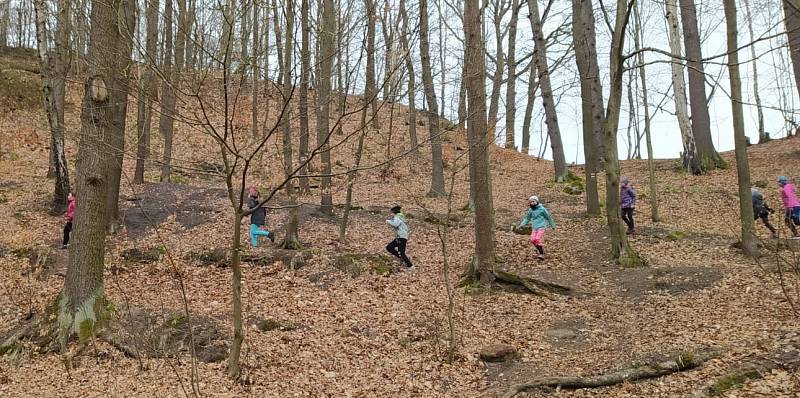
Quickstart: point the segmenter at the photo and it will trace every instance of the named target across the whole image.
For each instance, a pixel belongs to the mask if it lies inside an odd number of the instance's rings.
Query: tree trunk
[[[157,95],[155,82],[156,78],[154,71],[156,67],[157,53],[157,41],[159,0],[148,0],[146,8],[146,45],[144,57],[145,69],[140,86],[141,90],[137,102],[137,156],[133,183],[140,184],[144,182],[144,169],[145,161],[149,155],[149,147],[153,107],[153,101]]]
[[[123,161],[124,157],[128,98],[128,80],[129,67],[131,62],[132,44],[136,15],[136,6],[134,1],[133,4],[119,10],[122,14],[116,15],[125,25],[120,27],[125,30],[118,34],[125,36],[123,39],[117,40],[116,45],[112,53],[108,55],[118,58],[118,66],[120,73],[116,75],[115,90],[108,92],[115,110],[112,133],[110,142],[112,151],[112,160],[107,166],[109,193],[107,197],[108,204],[106,208],[107,216],[106,221],[110,232],[114,233],[117,227],[119,215],[119,194]]]
[[[515,56],[518,18],[520,5],[518,0],[512,0],[512,10],[511,19],[508,26],[509,30],[507,64],[508,62],[508,72],[506,93],[505,138],[505,148],[511,149],[515,149],[515,137],[516,97],[515,85],[516,83],[516,61]]]
[[[316,117],[317,133],[317,146],[321,156],[323,167],[320,183],[321,206],[320,210],[323,214],[332,215],[333,211],[331,188],[331,177],[332,167],[329,141],[330,131],[329,122],[331,107],[331,80],[333,58],[337,52],[334,47],[336,32],[335,8],[333,0],[322,0],[321,4],[322,10],[322,22],[321,20],[319,67],[318,74],[319,86],[317,92],[317,113]]]
[[[309,37],[310,33],[309,16],[309,0],[301,0],[301,76],[299,94],[299,145],[298,149],[299,163],[304,165],[308,156],[309,136],[308,97],[308,91],[310,71],[310,41]],[[309,190],[309,185],[308,178],[304,176],[307,174],[307,167],[302,166],[300,170],[299,186],[301,193],[307,193]]]
[[[175,95],[172,88],[173,76],[172,66],[173,48],[173,0],[165,0],[164,17],[164,50],[163,61],[161,69],[165,79],[162,83],[161,88],[161,107],[159,121],[159,130],[164,139],[162,163],[160,182],[170,182],[171,178],[172,151],[173,141],[173,114],[175,107]],[[223,34],[224,38],[229,36]]]
[[[620,221],[620,170],[617,152],[617,131],[619,122],[620,108],[622,93],[622,81],[624,69],[623,56],[625,33],[628,22],[628,5],[626,0],[617,0],[617,6],[614,33],[612,39],[610,62],[610,89],[608,106],[606,114],[605,139],[606,207],[607,223],[609,227],[612,259],[622,265],[628,267],[641,265],[641,260],[636,252],[630,247]]]
[[[399,5],[399,10],[402,21],[402,32],[399,38],[401,43],[403,53],[402,53],[408,77],[408,131],[412,153],[418,153],[418,140],[416,128],[416,113],[415,100],[416,80],[413,59],[410,46],[408,40],[409,31],[408,22],[408,17],[405,6],[405,0],[400,0]]]
[[[111,137],[116,133],[119,108],[112,103],[127,94],[126,72],[130,62],[130,48],[133,31],[134,1],[124,0],[107,4],[96,1],[91,4],[91,35],[89,44],[88,63],[89,68],[81,108],[81,126],[76,175],[76,208],[71,247],[63,292],[58,300],[58,323],[63,347],[71,336],[77,335],[81,343],[93,336],[104,326],[108,316],[107,305],[103,285],[107,207],[109,190],[108,164],[113,161]]]
[[[254,139],[258,139],[259,131],[259,106],[260,84],[262,77],[261,67],[259,59],[263,54],[260,41],[261,37],[260,24],[260,4],[257,3],[253,5],[252,31],[253,29],[253,48],[251,60],[251,65],[253,69],[252,76],[251,99],[251,119],[252,127],[251,134]]]
[[[693,174],[699,174],[703,172],[700,166],[700,160],[697,154],[696,146],[688,111],[683,68],[683,64],[675,58],[671,64],[673,89],[675,101],[676,114],[681,134],[683,146],[683,152],[682,156],[684,168],[688,170]],[[681,57],[680,30],[677,17],[677,8],[675,0],[666,0],[665,3],[667,24],[669,29],[669,40],[671,53],[676,57]]]
[[[420,10],[420,24],[419,28],[421,65],[422,69],[424,91],[427,103],[428,125],[432,156],[431,157],[432,169],[431,186],[428,195],[434,197],[440,197],[445,195],[443,168],[443,158],[442,154],[440,130],[436,96],[431,67],[429,39],[428,0],[420,0],[419,4]]]
[[[293,94],[292,72],[294,43],[293,44],[294,30],[294,9],[295,5],[293,0],[287,0],[285,4],[286,26],[286,34],[284,44],[284,54],[282,68],[283,86],[283,106],[290,101]],[[285,186],[290,208],[290,212],[286,227],[286,233],[282,247],[288,249],[299,249],[300,245],[298,237],[299,223],[295,194],[295,186],[294,181],[290,179]],[[290,107],[286,107],[281,118],[283,140],[282,144],[284,168],[286,178],[291,178],[294,170],[293,163],[293,151],[290,121],[291,117]]]
[[[733,126],[735,142],[735,154],[737,167],[738,187],[740,210],[742,247],[746,255],[754,258],[758,257],[757,239],[753,230],[754,219],[753,214],[750,177],[742,102],[741,78],[739,73],[738,40],[738,30],[735,0],[723,0],[726,20],[728,65],[731,93],[731,101],[733,120]]]
[[[724,166],[723,160],[716,151],[714,147],[710,129],[710,120],[707,103],[707,98],[705,88],[705,77],[696,11],[694,0],[680,0],[680,11],[684,34],[689,80],[689,87],[692,131],[695,139],[697,155],[701,169],[705,172]]]
[[[759,139],[758,143],[764,143],[770,140],[769,134],[765,132],[763,109],[759,92],[757,61],[757,56],[755,48],[755,45],[750,45],[750,55],[752,59],[752,66],[754,97],[756,107],[757,115]],[[744,0],[743,2],[745,7],[750,43],[755,43],[756,39],[754,33],[749,0]]]
[[[471,195],[474,199],[475,209],[474,231],[475,235],[475,251],[472,260],[465,271],[463,282],[487,284],[492,282],[495,263],[495,250],[493,204],[491,185],[491,176],[489,168],[490,150],[493,141],[487,128],[486,111],[485,65],[481,18],[481,11],[477,0],[465,0],[464,5],[465,58],[466,68],[468,119],[467,132],[469,143],[469,165]]]
[[[787,36],[787,42],[789,49],[796,88],[800,94],[800,1],[796,0],[783,0],[783,6],[785,18],[785,28]]]
[[[522,145],[520,151],[529,156],[530,149],[531,123],[533,112],[533,107],[535,103],[535,96],[538,85],[538,82],[536,78],[535,58],[532,57],[530,67],[530,74],[528,86],[526,106],[523,120],[522,133]]]
[[[643,100],[646,144],[651,208],[651,219],[654,223],[660,221],[658,206],[657,183],[654,164],[651,137],[651,129],[649,103],[644,55],[641,51],[640,53],[642,38],[642,32],[640,7],[641,3],[634,5],[635,31],[634,37],[635,41],[635,49],[638,53],[637,55],[639,66],[639,75],[641,83]]]
[[[241,7],[240,32],[240,48],[239,73],[245,78],[249,72],[250,62],[250,54],[248,50],[250,33],[250,23],[249,19],[251,4],[251,0],[239,0],[238,6]]]
[[[503,72],[505,69],[505,55],[503,51],[503,44],[502,39],[503,35],[501,31],[501,23],[506,11],[506,0],[494,0],[494,9],[493,22],[496,40],[495,59],[495,70],[492,79],[492,89],[489,103],[488,118],[488,126],[493,136],[496,134],[497,116],[499,109],[499,100],[501,91]]]
[[[68,69],[69,38],[70,32],[70,11],[68,2],[64,0],[59,0],[57,13],[56,42],[54,51],[47,51],[47,23],[49,16],[47,4],[42,0],[35,0],[33,4],[36,15],[36,37],[42,80],[43,99],[51,134],[51,141],[50,157],[55,179],[54,192],[50,212],[54,214],[61,214],[66,210],[68,193],[70,192],[69,172],[64,147],[64,110],[65,82]]]
[[[555,103],[551,86],[549,68],[546,55],[546,45],[543,34],[541,21],[537,1],[528,1],[529,14],[535,46],[534,55],[538,72],[538,78],[542,95],[542,99],[546,116],[545,120],[548,130],[548,135],[550,139],[555,172],[554,179],[557,183],[563,181],[567,174],[566,164],[564,150],[559,128]]]
[[[467,118],[466,109],[467,108],[466,101],[466,84],[465,80],[466,72],[466,63],[462,61],[461,70],[461,78],[459,84],[458,111],[458,122],[459,126],[462,130],[466,130],[466,122]]]

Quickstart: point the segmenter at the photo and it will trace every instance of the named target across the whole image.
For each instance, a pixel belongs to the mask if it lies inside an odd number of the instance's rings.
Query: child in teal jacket
[[[530,241],[536,248],[539,253],[537,257],[540,261],[544,259],[544,255],[543,240],[546,229],[549,225],[554,231],[557,225],[548,211],[539,201],[538,197],[534,195],[528,199],[529,207],[525,216],[521,221],[518,228],[521,228],[530,223],[532,229],[530,237]]]

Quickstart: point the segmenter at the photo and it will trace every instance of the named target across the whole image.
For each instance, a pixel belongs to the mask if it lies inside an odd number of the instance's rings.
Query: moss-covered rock
[[[136,263],[145,264],[154,262],[160,259],[161,252],[158,247],[152,247],[147,249],[132,248],[126,250],[121,253],[121,257],[127,261],[131,263]]]
[[[390,275],[395,272],[395,261],[386,255],[376,254],[340,253],[336,258],[333,266],[353,278],[360,276],[363,272],[372,272],[379,275],[386,276]]]

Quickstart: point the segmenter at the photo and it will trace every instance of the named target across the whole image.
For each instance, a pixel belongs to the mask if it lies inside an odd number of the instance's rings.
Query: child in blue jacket
[[[555,230],[556,224],[549,212],[539,201],[538,197],[534,195],[528,199],[529,204],[529,208],[517,228],[521,228],[530,223],[532,229],[530,237],[530,241],[535,247],[539,253],[537,257],[540,261],[544,259],[544,255],[543,240],[546,229],[548,226]]]

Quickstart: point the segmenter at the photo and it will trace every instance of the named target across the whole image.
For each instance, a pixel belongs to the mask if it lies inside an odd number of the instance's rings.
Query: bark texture
[[[443,168],[443,160],[440,131],[438,109],[430,59],[428,8],[428,0],[420,0],[419,4],[420,20],[419,32],[421,64],[422,70],[424,90],[427,103],[428,125],[431,150],[432,175],[429,196],[444,196],[445,192]]]

